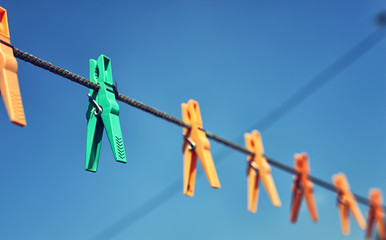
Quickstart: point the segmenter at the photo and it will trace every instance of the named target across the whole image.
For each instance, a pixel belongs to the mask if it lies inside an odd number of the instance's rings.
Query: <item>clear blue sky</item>
[[[200,103],[204,127],[215,134],[244,145],[242,136],[263,117],[377,28],[373,18],[386,7],[384,0],[375,0],[239,1],[97,1],[26,1],[4,0],[0,5],[7,9],[12,43],[18,48],[88,78],[89,60],[104,54],[111,58],[113,77],[122,93],[181,119],[180,104],[192,98]],[[274,167],[272,172],[282,203],[282,208],[273,208],[264,189],[260,193],[258,211],[255,215],[247,212],[246,169],[245,155],[211,141],[212,152],[222,188],[218,190],[210,188],[206,177],[197,179],[195,195],[192,199],[182,195],[182,151],[182,128],[121,103],[121,124],[128,164],[115,162],[105,134],[103,140],[98,172],[94,174],[84,170],[86,137],[87,89],[18,59],[19,69],[18,75],[28,126],[21,128],[9,122],[2,99],[0,106],[1,157],[0,168],[0,239],[14,240],[19,239],[185,239],[363,239],[364,233],[351,218],[351,234],[346,238],[341,233],[335,194],[316,186],[315,195],[320,219],[318,223],[312,223],[307,209],[303,206],[295,225],[289,223],[292,176]],[[370,188],[378,187],[386,194],[385,174],[386,170],[386,93],[386,41],[383,40],[306,100],[262,133],[266,155],[292,166],[294,153],[305,152],[309,154],[312,174],[328,181],[338,172],[345,173],[354,192],[366,196]],[[140,219],[130,213],[169,187],[176,194]],[[361,212],[366,216],[367,207],[360,205]],[[138,213],[147,212],[142,207]]]

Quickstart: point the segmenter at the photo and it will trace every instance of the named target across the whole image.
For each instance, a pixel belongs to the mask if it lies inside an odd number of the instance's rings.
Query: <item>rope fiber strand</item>
[[[1,43],[11,47],[13,50],[15,57],[20,59],[33,65],[42,68],[67,79],[91,89],[97,90],[99,89],[99,85],[90,81],[87,79],[76,74],[72,73],[49,62],[45,61],[26,52],[20,50],[10,44],[0,40]],[[147,105],[141,102],[128,97],[119,93],[117,95],[117,100],[158,117],[175,124],[189,129],[192,127],[181,120]],[[233,149],[243,153],[252,155],[255,153],[249,151],[243,147],[223,138],[203,129],[202,130],[206,133],[207,137]],[[289,173],[296,174],[297,172],[291,167],[265,156],[265,157],[270,164],[280,169]],[[309,177],[311,181],[318,185],[331,191],[336,192],[335,188],[332,184],[317,178],[310,175]],[[359,203],[369,206],[369,200],[365,197],[353,193]],[[386,210],[386,205],[382,207]]]

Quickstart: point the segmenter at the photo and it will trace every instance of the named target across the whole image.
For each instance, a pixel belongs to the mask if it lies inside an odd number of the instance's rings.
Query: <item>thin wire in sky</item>
[[[259,129],[262,133],[266,130],[313,94],[361,57],[385,38],[385,33],[383,29],[378,29],[367,36],[347,52],[318,74],[282,103],[268,114],[252,125],[251,129]],[[157,194],[104,229],[89,239],[92,240],[102,240],[111,239],[159,207],[166,202],[171,199],[181,191],[181,187],[182,177],[172,183]],[[221,164],[229,154],[229,152],[224,150],[219,153],[215,154],[217,159],[216,164]],[[203,177],[203,173],[199,172],[197,178]],[[358,195],[355,196],[363,201],[368,201],[362,198]]]

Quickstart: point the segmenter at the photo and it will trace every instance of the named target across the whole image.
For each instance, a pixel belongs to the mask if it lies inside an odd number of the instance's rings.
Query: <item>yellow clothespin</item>
[[[248,161],[247,173],[248,183],[248,210],[251,212],[256,212],[257,208],[259,188],[259,179],[261,179],[266,190],[272,202],[275,207],[280,207],[281,205],[280,199],[275,186],[271,173],[271,169],[269,164],[264,156],[264,151],[262,142],[260,134],[257,130],[253,130],[251,134],[247,133],[244,134],[246,146],[247,150],[254,153],[254,155],[248,155],[247,159]]]
[[[17,71],[18,67],[16,59],[13,54],[13,50],[10,45],[10,37],[7,16],[7,12],[4,8],[0,7],[0,39],[5,42],[0,42],[0,92],[4,101],[10,120],[14,123],[20,126],[26,126],[26,121],[24,113],[22,101],[19,86],[17,75]]]
[[[354,218],[358,224],[361,229],[366,229],[366,224],[358,205],[354,196],[351,192],[347,179],[343,173],[340,173],[333,176],[333,182],[337,192],[338,207],[339,213],[342,229],[343,235],[348,235],[350,231],[349,218],[349,212],[351,212]]]
[[[198,102],[190,99],[187,104],[184,103],[181,105],[182,109],[182,118],[185,123],[191,125],[191,129],[184,128],[183,131],[184,138],[183,143],[184,169],[184,174],[183,193],[188,196],[193,196],[194,192],[196,173],[197,156],[199,158],[210,184],[214,188],[220,188],[220,184],[213,161],[210,149],[210,144],[205,133],[202,129],[203,127],[201,115]]]

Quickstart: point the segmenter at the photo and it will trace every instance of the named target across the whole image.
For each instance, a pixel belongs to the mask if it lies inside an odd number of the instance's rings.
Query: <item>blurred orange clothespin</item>
[[[253,130],[251,134],[247,133],[244,134],[246,146],[247,150],[254,153],[254,155],[250,154],[247,158],[248,162],[247,172],[248,184],[248,210],[251,212],[256,212],[257,208],[259,188],[259,179],[260,177],[266,190],[274,206],[279,207],[281,206],[280,198],[279,198],[271,173],[271,169],[264,155],[264,151],[262,142],[260,134],[257,130]]]
[[[295,154],[294,158],[295,160],[295,169],[298,173],[295,175],[295,179],[292,188],[293,193],[290,220],[293,223],[295,223],[297,219],[303,194],[307,204],[312,220],[316,222],[318,219],[318,215],[314,197],[313,194],[313,185],[309,178],[310,167],[309,166],[308,157],[306,153],[302,153],[300,154]]]
[[[367,239],[371,238],[373,229],[375,224],[379,225],[378,226],[378,229],[379,239],[384,240],[386,240],[386,234],[384,218],[384,210],[382,206],[382,194],[380,190],[378,189],[372,189],[369,193],[369,202],[370,206],[368,212],[368,223],[366,233],[366,237]]]
[[[13,53],[13,49],[10,45],[10,37],[7,16],[7,11],[3,8],[0,7],[0,39],[5,42],[0,42],[0,94],[2,95],[10,120],[14,123],[20,126],[26,126],[26,121],[21,98],[17,74],[18,65]]]
[[[366,229],[366,224],[358,205],[354,196],[351,192],[347,179],[343,173],[340,173],[333,176],[333,182],[337,192],[337,201],[342,231],[344,235],[348,235],[350,231],[349,218],[349,210],[361,229]]]
[[[201,115],[198,102],[190,99],[187,104],[184,103],[181,105],[182,109],[182,118],[185,123],[191,125],[191,129],[184,128],[183,131],[184,138],[183,143],[184,169],[184,176],[183,191],[186,196],[193,196],[194,192],[196,173],[197,156],[199,158],[210,184],[214,188],[220,188],[220,184],[213,161],[210,149],[210,144],[202,127],[203,127]]]

